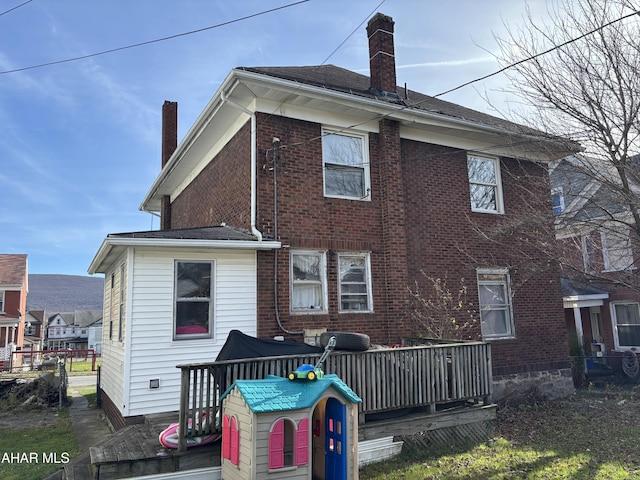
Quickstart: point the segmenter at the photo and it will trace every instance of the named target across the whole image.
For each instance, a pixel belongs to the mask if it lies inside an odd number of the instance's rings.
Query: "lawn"
[[[359,475],[362,480],[375,479],[431,480],[460,479],[477,480],[510,479],[583,479],[587,480],[640,479],[640,456],[637,449],[640,444],[640,389],[636,388],[610,387],[604,390],[586,390],[578,392],[574,398],[551,402],[541,402],[526,406],[504,408],[499,411],[494,439],[487,443],[455,452],[426,452],[406,449],[396,460],[362,468]]]
[[[57,414],[50,410],[38,411],[20,412],[19,416],[24,416],[25,420],[22,424],[15,424],[10,427],[3,427],[0,437],[0,477],[4,480],[40,480],[62,468],[71,459],[79,453],[70,418],[67,412]],[[15,420],[18,415],[11,413]]]

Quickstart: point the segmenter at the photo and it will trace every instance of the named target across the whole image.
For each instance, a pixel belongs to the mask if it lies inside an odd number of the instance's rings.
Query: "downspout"
[[[227,103],[232,106],[240,110],[250,116],[251,120],[251,212],[250,217],[251,227],[251,233],[257,237],[258,241],[262,241],[263,237],[262,232],[259,231],[256,226],[257,208],[257,139],[256,116],[255,112],[253,112],[229,99],[223,90],[221,94],[221,99],[223,103]]]

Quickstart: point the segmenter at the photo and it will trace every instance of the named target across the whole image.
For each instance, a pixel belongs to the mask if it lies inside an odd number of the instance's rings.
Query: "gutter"
[[[262,241],[263,237],[262,233],[256,228],[257,208],[257,138],[256,113],[251,111],[229,99],[226,93],[222,89],[221,94],[221,98],[222,104],[226,103],[238,109],[244,113],[250,116],[251,120],[251,212],[250,216],[251,226],[250,226],[252,234],[258,238],[258,241]]]

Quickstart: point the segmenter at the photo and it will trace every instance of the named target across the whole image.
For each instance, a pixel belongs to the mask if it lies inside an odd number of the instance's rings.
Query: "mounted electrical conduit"
[[[278,210],[277,167],[279,159],[280,147],[280,139],[274,136],[273,141],[273,179],[274,201],[274,225],[273,229],[274,233],[274,240],[278,242]],[[282,331],[288,334],[296,334],[294,335],[304,334],[304,331],[299,331],[295,332],[287,330],[282,324],[279,311],[278,278],[278,252],[277,248],[274,252],[274,301],[276,320],[279,327]]]

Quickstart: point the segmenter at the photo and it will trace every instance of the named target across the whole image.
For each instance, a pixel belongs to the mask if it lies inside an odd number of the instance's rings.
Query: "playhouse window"
[[[175,261],[175,316],[174,339],[205,338],[211,337],[212,329],[213,307],[212,296],[214,263],[210,261]]]
[[[227,459],[234,465],[239,465],[239,433],[236,416],[229,417],[226,413],[223,417],[222,442],[222,455],[223,459]]]
[[[309,424],[308,419],[303,419],[299,424],[297,430],[295,424],[292,420],[286,419],[279,419],[273,425],[269,437],[269,469],[277,469],[308,464],[309,459],[308,448]]]

